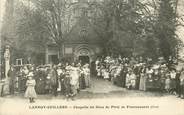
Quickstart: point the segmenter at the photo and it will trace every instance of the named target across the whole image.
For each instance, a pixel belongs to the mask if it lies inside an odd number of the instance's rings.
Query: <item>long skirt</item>
[[[14,79],[10,79],[9,82],[9,88],[10,94],[14,94],[15,88],[15,80]]]
[[[65,92],[64,79],[60,79],[60,83],[61,93],[64,93]]]
[[[160,87],[162,91],[165,89],[165,78],[161,78],[160,80],[161,86],[162,87]]]
[[[90,87],[90,75],[84,75],[85,83],[86,87]]]
[[[171,80],[167,79],[165,81],[165,89],[168,90],[170,89]]]
[[[51,83],[50,79],[46,79],[45,88],[46,91],[49,91],[51,90]],[[50,92],[46,92],[48,93]]]
[[[69,77],[65,77],[64,80],[65,91],[65,95],[68,96],[71,94],[71,90],[70,79]]]
[[[19,91],[22,92],[23,90],[23,93],[26,89],[26,84],[27,78],[25,77],[20,77],[19,80]]]
[[[34,86],[28,86],[25,93],[25,97],[32,98],[36,98],[37,96],[36,92],[35,91]]]
[[[136,75],[136,80],[135,89],[139,90],[137,89],[139,89],[140,81],[140,75]]]
[[[122,77],[122,87],[126,88],[124,87],[126,87],[126,74],[127,73],[123,72]]]
[[[131,86],[134,90],[136,87],[136,80],[133,79],[129,82],[131,82]]]
[[[46,85],[44,80],[36,80],[36,84],[37,83],[35,87],[36,92],[39,94],[45,94],[45,85]]]
[[[77,89],[79,88],[75,85],[71,85],[71,91],[73,96],[77,94]]]
[[[123,87],[122,86],[123,80],[122,76],[118,75],[117,78],[117,86]]]
[[[141,75],[140,78],[139,90],[144,91],[146,90],[146,76],[145,75]]]
[[[184,84],[182,85],[181,86],[181,93],[184,97]]]
[[[175,79],[171,79],[170,86],[171,89],[175,89],[176,87],[176,80]]]
[[[85,89],[86,85],[85,87],[85,83],[84,74],[80,74],[82,75],[79,77],[79,88],[81,89]]]

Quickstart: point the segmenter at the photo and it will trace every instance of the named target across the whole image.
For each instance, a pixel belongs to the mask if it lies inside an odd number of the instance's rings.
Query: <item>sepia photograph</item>
[[[175,115],[184,115],[184,0],[0,0],[0,115],[92,115],[96,114],[113,115]]]

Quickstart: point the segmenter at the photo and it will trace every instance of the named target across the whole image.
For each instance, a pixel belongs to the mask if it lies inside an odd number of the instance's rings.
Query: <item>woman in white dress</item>
[[[77,93],[78,88],[79,90],[79,73],[77,68],[73,66],[72,66],[70,70],[70,75],[71,79],[70,82],[71,86],[72,94],[71,96],[75,96]]]
[[[144,66],[141,70],[140,75],[140,79],[139,90],[144,91],[146,90],[146,79],[145,68]]]
[[[90,87],[90,72],[89,65],[87,64],[85,65],[84,66],[84,70],[83,68],[85,82],[86,87]]]

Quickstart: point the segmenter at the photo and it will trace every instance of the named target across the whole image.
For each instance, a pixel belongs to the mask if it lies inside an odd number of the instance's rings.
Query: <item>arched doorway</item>
[[[94,62],[94,56],[95,52],[94,54],[94,49],[87,45],[79,45],[79,46],[75,48],[74,55],[75,60],[76,60],[80,61],[82,65],[86,64],[87,62],[90,66],[91,73],[94,73],[95,66],[94,65],[92,62]]]
[[[92,60],[92,56],[94,55],[94,52],[92,48],[91,48],[87,45],[79,45],[79,46],[75,48],[75,53],[74,51],[75,58],[74,56],[75,60],[81,61],[82,66],[83,65],[87,63],[90,64]]]
[[[87,64],[87,63],[90,64],[90,53],[89,49],[85,48],[82,48],[78,50],[78,57],[77,57],[79,61],[80,61],[82,65]]]

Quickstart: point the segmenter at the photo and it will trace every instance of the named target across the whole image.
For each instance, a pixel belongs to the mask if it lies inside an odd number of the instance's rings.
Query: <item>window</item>
[[[20,59],[16,59],[16,65],[22,65],[23,63],[22,64],[23,60],[21,57]]]
[[[72,54],[73,50],[72,48],[68,47],[66,47],[65,50],[65,54]]]

